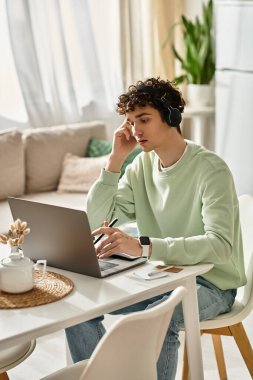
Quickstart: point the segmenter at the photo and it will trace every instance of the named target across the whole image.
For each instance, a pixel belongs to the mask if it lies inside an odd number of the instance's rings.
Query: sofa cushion
[[[93,158],[89,157],[79,157],[70,153],[67,153],[64,159],[63,163],[61,176],[58,187],[58,192],[69,192],[78,193],[83,192],[87,193],[92,185],[99,176],[102,168],[104,167],[108,159],[108,155]]]
[[[56,191],[52,192],[37,193],[31,194],[27,194],[22,198],[29,200],[59,206],[64,207],[81,210],[86,210],[86,202],[87,194],[81,193],[72,194],[70,193],[59,193]]]
[[[0,133],[0,173],[1,177],[0,194],[0,200],[5,199],[9,196],[18,196],[23,194],[25,185],[24,153],[24,148],[22,139],[22,135],[20,132],[13,130],[14,131],[4,132]]]
[[[81,210],[86,210],[86,200],[87,194],[83,193],[78,193],[74,194],[70,193],[61,193],[56,192],[49,192],[29,194],[23,195],[22,198],[25,199],[38,202],[76,209]],[[10,225],[13,221],[10,209],[7,201],[0,201],[0,233],[7,233]],[[0,250],[1,252],[1,245]]]
[[[0,203],[0,233],[7,233],[9,229],[10,224],[14,221],[13,220],[8,202],[6,201],[8,200],[1,200]],[[1,245],[0,247],[0,253],[1,251]]]
[[[101,122],[96,121],[62,126],[24,130],[25,148],[26,172],[26,193],[51,191],[56,189],[60,178],[62,168],[62,164],[65,154],[69,152],[79,156],[85,156],[88,142],[92,137],[101,138],[106,136],[105,125]]]
[[[89,143],[87,149],[87,156],[90,157],[96,157],[105,155],[111,152],[112,148],[112,144],[108,141],[101,139],[94,138],[89,141]],[[120,177],[122,177],[125,171],[127,166],[132,163],[132,162],[137,155],[143,151],[140,147],[136,147],[128,156],[124,162],[121,169],[121,173]]]
[[[143,151],[140,147],[136,147],[127,157],[124,162],[121,169],[121,176],[123,175],[125,171],[127,166],[132,163],[132,162],[137,155]]]
[[[96,157],[103,156],[110,153],[112,149],[112,143],[106,140],[94,138],[92,138],[89,142],[88,144],[87,151],[86,153],[88,157]]]

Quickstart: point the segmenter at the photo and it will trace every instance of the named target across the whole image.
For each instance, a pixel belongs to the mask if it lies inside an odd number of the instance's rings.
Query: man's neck
[[[186,143],[182,136],[175,130],[170,132],[172,132],[168,141],[168,144],[158,151],[155,153],[159,156],[162,167],[166,168],[171,166],[177,162],[180,159],[184,152],[186,147]]]

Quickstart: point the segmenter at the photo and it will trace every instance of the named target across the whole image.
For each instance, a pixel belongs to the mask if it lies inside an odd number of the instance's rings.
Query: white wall
[[[207,0],[184,0],[185,12],[186,16],[192,19],[193,17],[194,19],[196,15],[201,13],[202,3],[205,2],[206,4]]]

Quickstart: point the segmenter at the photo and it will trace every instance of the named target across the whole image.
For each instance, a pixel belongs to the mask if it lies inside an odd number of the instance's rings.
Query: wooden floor
[[[38,339],[36,349],[29,358],[18,366],[9,371],[10,380],[38,380],[42,377],[64,366],[66,362],[65,340],[63,330],[54,334]],[[228,380],[250,380],[251,378],[246,368],[238,350],[232,338],[228,337],[222,337],[225,359],[227,366]],[[210,336],[206,335],[201,338],[203,352],[203,356],[205,376],[205,380],[214,380],[219,379],[217,370]],[[245,328],[252,345],[253,345],[253,312],[244,322]],[[183,345],[182,343],[179,353],[179,359],[178,370],[176,380],[181,380],[182,349]],[[180,337],[183,344],[183,333]]]

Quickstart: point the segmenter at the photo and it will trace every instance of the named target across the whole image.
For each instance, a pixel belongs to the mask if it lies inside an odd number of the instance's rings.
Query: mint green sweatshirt
[[[101,226],[104,220],[111,220],[113,216],[117,216],[120,224],[131,221],[136,221],[140,236],[150,236],[152,243],[152,254],[150,260],[162,260],[165,264],[180,265],[192,265],[200,263],[214,263],[214,268],[202,276],[221,289],[237,288],[245,284],[246,280],[244,268],[242,241],[239,218],[239,211],[238,200],[231,173],[224,161],[215,154],[190,141],[186,140],[188,148],[182,158],[171,170],[163,172],[159,170],[159,159],[155,152],[143,153],[139,154],[127,168],[124,176],[119,180],[120,173],[114,173],[103,170],[99,178],[89,191],[87,203],[87,211],[92,230]]]

